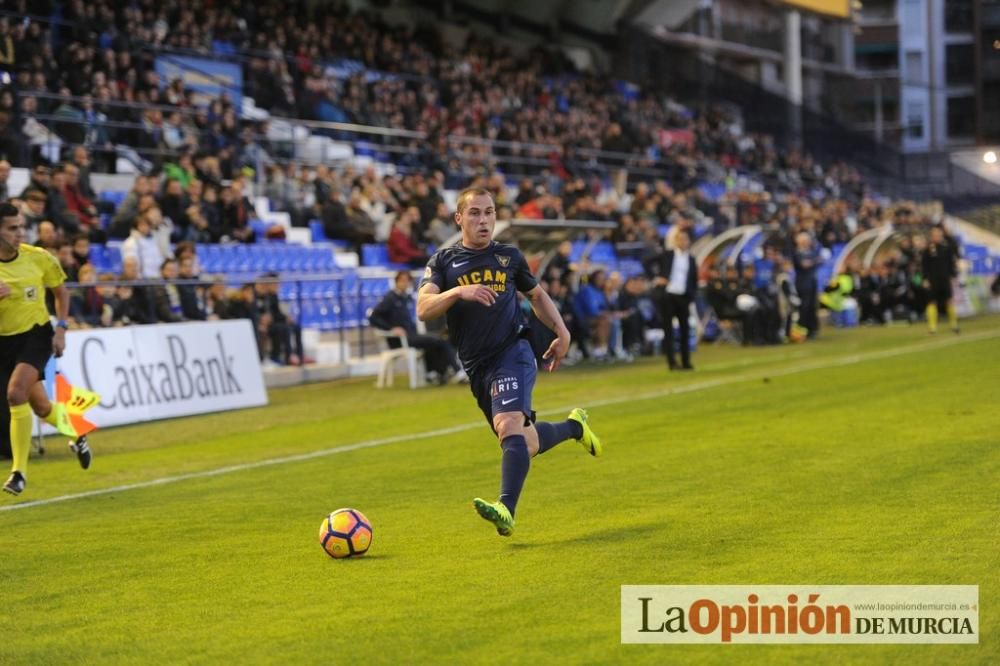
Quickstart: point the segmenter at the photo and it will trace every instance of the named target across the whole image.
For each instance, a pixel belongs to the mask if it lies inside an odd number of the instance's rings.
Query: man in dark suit
[[[294,365],[302,365],[304,356],[301,327],[289,314],[279,295],[279,275],[275,272],[267,272],[260,275],[265,281],[256,283],[254,287],[257,311],[262,314],[262,322],[270,342],[270,358],[275,364]]]
[[[646,271],[653,284],[653,298],[659,310],[664,329],[663,347],[670,370],[694,370],[690,360],[690,339],[689,310],[695,296],[697,287],[697,266],[694,258],[689,252],[691,241],[690,236],[686,230],[682,230],[676,235],[675,249],[665,251],[650,259],[646,264]],[[673,321],[675,317],[678,322],[680,336],[681,366],[677,365],[673,343]]]

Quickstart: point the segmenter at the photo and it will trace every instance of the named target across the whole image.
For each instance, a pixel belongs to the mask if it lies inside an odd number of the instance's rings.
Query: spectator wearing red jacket
[[[424,248],[417,244],[413,237],[412,230],[414,225],[419,218],[419,211],[416,206],[409,206],[402,212],[392,226],[388,240],[388,255],[390,262],[408,265],[412,267],[423,267],[430,258]]]
[[[103,241],[103,237],[94,237],[101,232],[97,209],[92,201],[85,197],[81,191],[79,183],[80,171],[78,166],[73,163],[65,163],[61,167],[65,175],[65,185],[62,191],[67,210],[77,218],[80,230],[88,234],[95,241]]]

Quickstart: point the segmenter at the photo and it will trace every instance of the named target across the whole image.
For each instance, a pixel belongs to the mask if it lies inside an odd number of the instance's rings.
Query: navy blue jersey
[[[484,249],[476,250],[457,245],[439,250],[428,262],[421,284],[433,283],[443,292],[458,286],[484,284],[494,291],[496,299],[492,307],[460,299],[446,313],[449,337],[470,376],[484,362],[497,356],[513,345],[519,338],[527,325],[518,305],[516,291],[528,292],[538,285],[522,253],[515,246],[494,242]]]

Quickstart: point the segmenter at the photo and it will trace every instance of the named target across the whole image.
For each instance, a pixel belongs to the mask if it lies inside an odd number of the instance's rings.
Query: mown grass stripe
[[[274,466],[294,463],[401,442],[444,436],[484,427],[482,419],[445,428],[380,438],[299,454],[171,476],[135,483],[0,506],[0,512],[19,510],[75,500],[148,488],[197,479],[208,478]],[[1000,331],[987,331],[953,337],[939,338],[931,341],[884,350],[852,354],[836,358],[805,362],[788,367],[756,370],[754,372],[708,380],[637,394],[587,402],[587,408],[617,405],[712,389],[737,383],[850,365],[938,349],[950,346],[1000,337]],[[539,410],[540,415],[566,413],[576,405]]]

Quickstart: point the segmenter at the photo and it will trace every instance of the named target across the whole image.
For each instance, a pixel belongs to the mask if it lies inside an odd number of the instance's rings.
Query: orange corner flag
[[[100,402],[100,396],[94,392],[71,385],[61,374],[56,374],[56,391],[54,409],[56,413],[57,428],[60,433],[68,436],[79,437],[95,430],[97,426],[83,418],[83,413]]]

